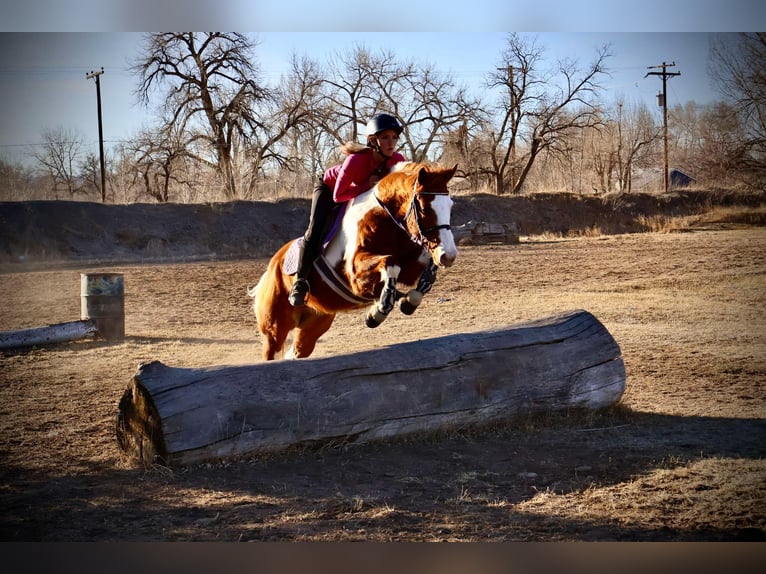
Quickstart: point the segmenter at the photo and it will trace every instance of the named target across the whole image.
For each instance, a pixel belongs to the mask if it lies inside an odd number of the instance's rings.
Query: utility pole
[[[675,61],[669,64],[664,62],[660,65],[654,66],[649,66],[648,69],[654,69],[661,68],[663,72],[648,72],[645,76],[653,75],[662,76],[662,93],[658,95],[658,104],[663,107],[664,150],[664,190],[667,195],[669,188],[668,157],[668,139],[667,116],[667,78],[680,75],[680,72],[667,72],[667,67],[675,67]]]
[[[104,154],[102,120],[101,101],[100,82],[100,77],[104,72],[104,68],[101,67],[100,71],[92,71],[86,75],[86,79],[96,78],[95,80],[97,91],[97,103],[99,135],[100,159],[101,181],[101,195],[102,203],[106,203],[105,174],[105,167]]]
[[[507,71],[507,79],[510,95],[510,103],[511,133],[512,137],[510,141],[510,185],[511,193],[514,189],[516,184],[516,140],[515,135],[517,111],[517,105],[514,82],[514,69],[512,65],[509,65],[505,68],[495,68],[499,71]]]

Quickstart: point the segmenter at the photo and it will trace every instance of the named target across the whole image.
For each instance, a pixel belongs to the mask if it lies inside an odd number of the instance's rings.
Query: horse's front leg
[[[438,267],[431,259],[419,279],[417,286],[406,294],[402,299],[400,305],[401,312],[407,315],[411,315],[415,311],[422,301],[423,296],[430,291],[436,279],[436,275]]]
[[[383,322],[394,307],[396,302],[402,295],[397,289],[396,284],[401,269],[397,266],[386,267],[382,275],[384,286],[378,301],[369,308],[365,322],[368,327],[375,328]]]

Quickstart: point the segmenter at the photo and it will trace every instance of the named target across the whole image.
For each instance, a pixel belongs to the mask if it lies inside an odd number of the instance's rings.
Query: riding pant
[[[298,278],[306,279],[314,260],[320,255],[321,243],[330,213],[335,205],[332,190],[321,178],[313,192],[309,222],[301,248],[297,274]]]

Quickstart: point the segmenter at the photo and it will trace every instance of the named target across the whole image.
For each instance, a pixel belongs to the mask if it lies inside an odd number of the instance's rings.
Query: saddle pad
[[[297,272],[299,261],[300,247],[305,239],[302,237],[297,238],[292,242],[285,255],[283,263],[283,272],[288,275],[292,275]]]

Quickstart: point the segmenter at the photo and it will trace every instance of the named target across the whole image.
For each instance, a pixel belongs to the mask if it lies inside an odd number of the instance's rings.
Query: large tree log
[[[292,445],[320,441],[362,442],[385,437],[507,420],[521,413],[562,410],[575,407],[600,408],[617,403],[625,388],[625,371],[618,344],[600,322],[587,311],[574,311],[509,328],[439,337],[340,356],[193,369],[168,367],[157,361],[140,365],[120,401],[116,427],[119,447],[129,460],[177,465],[278,450]]]

